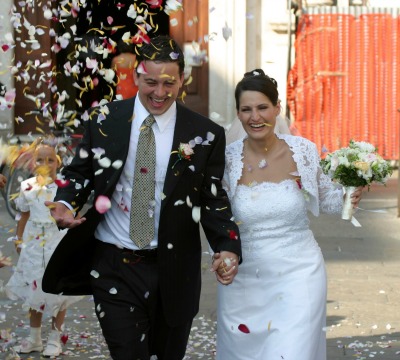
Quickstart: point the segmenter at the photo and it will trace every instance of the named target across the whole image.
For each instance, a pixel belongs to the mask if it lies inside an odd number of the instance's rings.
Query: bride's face
[[[275,122],[280,110],[280,104],[274,105],[267,96],[260,92],[256,91],[245,91],[240,95],[239,102],[239,109],[237,115],[241,122],[244,129],[249,137],[262,138],[271,134],[274,134]]]

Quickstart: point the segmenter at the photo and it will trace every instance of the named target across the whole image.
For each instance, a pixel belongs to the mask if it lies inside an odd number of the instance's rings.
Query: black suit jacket
[[[170,158],[164,186],[165,197],[162,201],[158,237],[158,258],[160,293],[167,322],[172,326],[182,323],[195,316],[198,311],[201,285],[201,259],[202,253],[199,226],[192,218],[192,209],[185,203],[188,197],[193,205],[201,207],[201,223],[211,247],[216,252],[231,251],[241,256],[241,245],[237,226],[233,220],[229,202],[220,182],[223,176],[225,160],[225,138],[224,129],[210,120],[177,103],[177,116]],[[111,197],[123,169],[103,168],[99,164],[91,149],[96,148],[105,148],[105,156],[112,161],[121,160],[125,163],[128,151],[134,103],[134,98],[108,103],[109,113],[104,121],[97,121],[99,109],[92,109],[91,119],[85,122],[85,133],[76,155],[71,164],[63,172],[65,178],[72,180],[67,187],[59,188],[55,200],[64,200],[79,208],[84,205],[91,190],[94,189],[95,196],[104,195]],[[78,295],[91,294],[90,279],[92,253],[95,247],[94,232],[102,216],[92,207],[85,216],[88,220],[79,226],[69,230],[56,249],[46,269],[43,280],[43,290],[50,293],[70,295]],[[180,143],[186,143],[199,136],[206,140],[208,134],[213,134],[214,138],[208,145],[196,145],[191,160],[178,160],[178,155],[172,152],[177,150]],[[89,156],[80,158],[80,149],[85,150]],[[84,184],[89,179],[89,186],[76,190]],[[178,200],[184,201],[183,205],[175,205]]]

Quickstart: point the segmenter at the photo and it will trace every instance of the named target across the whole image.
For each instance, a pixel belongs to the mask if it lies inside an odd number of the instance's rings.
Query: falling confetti
[[[111,207],[111,202],[109,198],[103,195],[99,195],[101,196],[98,196],[95,203],[95,207],[97,211],[101,214],[103,214],[108,211]]]
[[[238,327],[239,331],[243,332],[244,333],[249,334],[250,332],[249,328],[244,324],[240,324]]]

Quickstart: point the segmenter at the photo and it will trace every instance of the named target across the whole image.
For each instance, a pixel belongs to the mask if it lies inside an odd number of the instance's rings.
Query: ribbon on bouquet
[[[381,209],[372,210],[360,208],[361,207],[358,207],[354,209],[368,212],[384,214],[387,213],[387,210]],[[362,227],[362,226],[358,220],[353,216],[352,216],[351,220],[350,220],[352,224],[356,227]]]

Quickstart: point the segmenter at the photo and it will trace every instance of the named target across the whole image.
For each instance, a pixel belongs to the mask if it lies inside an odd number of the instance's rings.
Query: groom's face
[[[179,67],[177,62],[166,62],[144,61],[142,63],[141,70],[145,73],[135,73],[135,82],[139,89],[138,95],[142,104],[152,115],[160,115],[166,112],[176,99],[182,86],[184,80],[183,75],[179,73]]]

